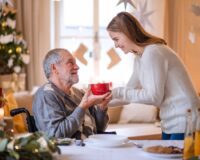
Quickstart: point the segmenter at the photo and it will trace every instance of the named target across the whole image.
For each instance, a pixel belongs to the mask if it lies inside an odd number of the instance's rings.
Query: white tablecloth
[[[62,154],[58,156],[57,155],[57,160],[160,160],[168,159],[170,158],[162,158],[153,156],[145,152],[142,148],[138,148],[132,144],[128,144],[120,147],[108,148],[99,147],[91,146],[87,145],[83,147],[79,146],[72,145],[68,146],[60,146],[60,147]],[[150,140],[141,141],[137,140],[139,141],[133,141],[138,143],[143,144],[144,148],[146,146],[151,146],[161,144],[159,145],[172,146],[170,145],[177,146],[183,148],[183,141],[176,141]],[[169,159],[171,160],[173,159],[180,160],[183,158],[171,158]]]

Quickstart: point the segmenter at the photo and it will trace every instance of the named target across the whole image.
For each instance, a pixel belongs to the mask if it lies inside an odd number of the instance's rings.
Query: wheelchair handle
[[[25,108],[15,108],[17,109],[12,109],[10,112],[10,114],[12,117],[16,115],[21,113],[25,113],[26,114],[26,118],[28,129],[29,132],[33,132],[38,131],[37,127],[35,125],[34,117],[32,116],[31,115],[27,109]]]
[[[10,111],[10,115],[13,116],[14,116],[21,113],[26,113],[27,116],[30,116],[30,114],[27,109],[23,108],[15,108],[17,109],[13,109]]]

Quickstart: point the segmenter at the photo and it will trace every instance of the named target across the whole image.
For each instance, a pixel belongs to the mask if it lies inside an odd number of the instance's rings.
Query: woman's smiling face
[[[130,52],[135,52],[137,51],[137,47],[135,43],[128,38],[124,33],[120,32],[118,32],[108,31],[109,34],[111,38],[114,42],[116,48],[119,48],[126,54]]]

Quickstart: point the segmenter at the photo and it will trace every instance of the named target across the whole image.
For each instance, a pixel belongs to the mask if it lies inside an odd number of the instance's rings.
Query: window
[[[112,81],[114,85],[124,85],[130,77],[133,67],[133,62],[134,58],[133,54],[125,55],[118,49],[114,49],[121,58],[121,62],[115,66],[108,70],[107,67],[110,62],[110,60],[107,54],[108,50],[114,47],[114,42],[110,39],[106,30],[106,27],[110,20],[119,12],[124,10],[124,6],[123,4],[116,6],[119,0],[59,0],[58,10],[54,13],[59,12],[59,17],[60,21],[58,26],[56,30],[57,39],[59,42],[57,47],[62,47],[67,49],[72,53],[78,48],[81,43],[85,45],[88,49],[84,56],[88,63],[87,65],[83,65],[80,61],[76,60],[80,68],[79,73],[80,80],[79,83],[88,85],[87,84],[92,82],[103,81]],[[123,73],[123,76],[120,74]]]

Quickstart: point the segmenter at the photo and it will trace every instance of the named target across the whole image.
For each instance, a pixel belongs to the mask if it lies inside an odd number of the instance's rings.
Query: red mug
[[[110,82],[108,83],[104,83],[90,84],[91,90],[94,95],[102,95],[110,91],[111,87],[111,83]]]

